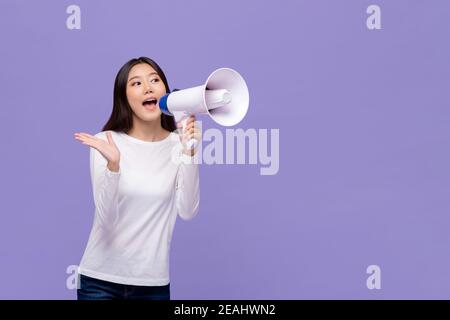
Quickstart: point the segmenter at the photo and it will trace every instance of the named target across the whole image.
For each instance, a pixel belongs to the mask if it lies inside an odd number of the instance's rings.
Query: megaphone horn
[[[244,79],[237,71],[229,68],[219,68],[211,73],[204,85],[181,90],[175,90],[159,99],[159,107],[164,114],[170,115],[175,117],[176,122],[182,121],[184,131],[187,119],[191,114],[208,114],[217,123],[223,126],[232,126],[238,124],[246,115],[249,105],[249,95],[248,88]],[[187,142],[187,147],[191,149],[195,147],[197,142],[193,139]]]

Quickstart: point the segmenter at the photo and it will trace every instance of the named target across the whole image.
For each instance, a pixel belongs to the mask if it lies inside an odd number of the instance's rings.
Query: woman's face
[[[143,121],[154,121],[160,118],[161,114],[158,103],[161,97],[166,94],[166,88],[163,82],[155,70],[149,65],[145,63],[139,64],[132,67],[129,73],[128,77],[126,90],[127,98],[135,117],[136,117]]]

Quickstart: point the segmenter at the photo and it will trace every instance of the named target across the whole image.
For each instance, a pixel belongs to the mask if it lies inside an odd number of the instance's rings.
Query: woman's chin
[[[154,114],[156,115],[148,116],[144,117],[143,120],[148,122],[155,121],[160,119],[160,114]]]
[[[160,119],[161,116],[161,112],[159,111],[155,111],[155,112],[144,114],[135,115],[140,121],[149,122],[151,122]]]

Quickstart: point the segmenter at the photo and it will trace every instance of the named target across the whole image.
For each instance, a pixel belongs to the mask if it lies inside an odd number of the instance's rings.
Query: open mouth
[[[148,98],[150,99],[146,99],[143,103],[144,106],[147,106],[156,105],[157,101],[157,99],[153,98]]]
[[[148,108],[146,109],[150,109],[152,110],[156,108],[157,100],[156,98],[149,98],[147,99],[142,103],[144,107]]]

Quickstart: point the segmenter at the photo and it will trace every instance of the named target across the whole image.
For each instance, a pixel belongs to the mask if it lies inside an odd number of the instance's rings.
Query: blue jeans
[[[80,280],[79,288],[77,291],[77,300],[111,300],[115,299],[130,300],[170,300],[170,284],[163,286],[140,286],[120,284],[97,279],[80,274],[79,282]]]

